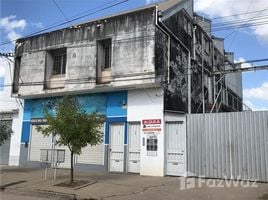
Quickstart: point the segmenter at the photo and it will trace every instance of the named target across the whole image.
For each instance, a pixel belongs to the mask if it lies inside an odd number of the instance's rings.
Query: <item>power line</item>
[[[66,20],[70,25],[71,27],[72,25],[69,21],[69,20],[64,13],[56,1],[57,0],[52,0],[52,1],[56,6],[58,10],[59,10],[61,14]]]
[[[39,81],[25,82],[18,84],[21,86],[27,86],[42,85],[50,83],[60,83],[64,82],[66,84],[73,84],[92,83],[96,83],[96,82],[98,78],[111,79],[115,79],[110,82],[134,81],[141,80],[155,79],[156,77],[155,76],[149,77],[143,77],[137,78],[137,76],[155,75],[155,72],[144,72],[140,73],[135,73],[120,75],[105,76],[99,77],[89,77],[73,79],[58,80],[50,81]],[[224,74],[229,73],[237,72],[250,71],[254,71],[259,70],[268,69],[268,65],[263,65],[265,66],[260,66],[245,68],[235,68],[237,69],[224,70],[212,72],[212,75]],[[236,63],[233,65],[238,65],[246,63],[261,62],[268,61],[268,57],[264,59],[253,60],[242,62]],[[184,76],[189,75],[186,73],[182,73],[180,74],[176,74],[176,76]],[[3,85],[6,86],[12,86],[12,84],[8,85]],[[126,77],[130,78],[132,79],[125,79]]]
[[[42,85],[50,83],[59,83],[72,84],[91,83],[96,83],[96,82],[98,78],[111,79],[115,79],[111,81],[114,82],[131,81],[142,80],[151,79],[155,79],[157,75],[156,76],[155,72],[142,72],[138,73],[135,73],[120,75],[103,76],[99,77],[89,77],[73,79],[58,80],[48,81],[32,81],[20,83],[19,86],[25,86]],[[174,76],[182,76],[184,77],[188,75],[187,73],[180,73],[182,74],[177,74]],[[147,76],[150,75],[154,75],[150,77],[144,77],[136,78],[139,76]],[[4,86],[11,86],[14,84],[8,84]],[[125,79],[126,77],[132,79]]]
[[[248,23],[252,20],[260,15],[265,9],[260,11],[257,13],[257,14],[246,22],[244,23]],[[240,29],[239,26],[238,28],[230,33],[226,36],[223,38],[225,39],[229,37],[234,33]],[[267,8],[266,7],[266,9],[267,9]]]
[[[228,21],[223,22],[219,23],[216,23],[212,25],[214,28],[228,25],[234,25],[247,22],[250,19],[251,19],[251,22],[262,20],[264,20],[268,18],[268,15],[263,15],[258,17],[257,17],[253,19],[250,18],[239,19]],[[205,25],[205,28],[209,28],[208,26],[206,27]]]
[[[267,21],[255,23],[253,24],[242,24],[238,26],[240,27],[234,26],[228,26],[216,29],[212,29],[212,32],[226,31],[229,30],[238,29],[234,31],[234,32],[240,29],[245,28],[257,26],[261,26],[266,25],[268,24],[268,19]],[[225,39],[228,37],[223,38]]]
[[[246,15],[252,14],[265,11],[267,10],[268,11],[267,7],[266,9],[259,10],[248,12],[243,13],[239,13],[231,15],[224,16],[212,18],[211,20],[221,19],[224,18],[228,18],[237,16]]]
[[[140,80],[149,79],[154,79],[155,77],[156,76],[150,77],[146,77],[136,78],[135,77],[135,76],[154,75],[155,75],[155,72],[138,72],[140,73],[135,73],[120,75],[105,76],[99,77],[89,77],[73,79],[58,80],[52,81],[38,81],[24,82],[19,85],[23,86],[40,85],[41,85],[54,82],[64,82],[67,84],[72,84],[91,83],[95,83],[97,78],[113,79],[117,78],[121,80],[113,80],[113,82],[130,81]],[[268,61],[268,58],[263,58],[265,59],[260,59],[252,60],[236,63],[233,65],[240,65],[246,63],[250,63],[263,62]],[[182,73],[180,74],[176,74],[176,76],[184,76],[189,75],[186,73]],[[216,73],[225,72],[224,70],[220,70],[222,71],[213,72],[211,73]],[[127,77],[134,77],[134,78],[130,79],[123,79]],[[4,85],[7,86],[12,86],[12,84],[10,85]]]
[[[229,48],[232,46],[239,32],[236,32],[236,33],[233,38],[229,46]],[[247,11],[245,12],[249,12],[250,6],[251,5],[253,0],[250,0],[249,5],[248,3]]]
[[[31,33],[27,35],[23,36],[23,38],[32,36],[54,28],[61,26],[66,24],[89,16],[95,14],[99,12],[116,6],[126,2],[130,0],[122,0],[122,1],[115,3],[109,6],[107,6],[103,8],[99,9],[95,11],[78,17],[71,19],[67,22],[63,22],[55,25],[49,26],[45,28],[35,32]],[[0,44],[0,46],[1,46],[17,41],[15,40],[10,40],[12,41],[7,41],[3,43]]]
[[[264,15],[254,19],[250,18],[238,20],[229,21],[215,24],[212,24],[212,28],[209,26],[203,26],[202,29],[205,30],[219,30],[228,28],[233,27],[237,28],[237,26],[253,26],[265,24],[268,22],[268,15]],[[248,23],[249,19],[252,22]]]

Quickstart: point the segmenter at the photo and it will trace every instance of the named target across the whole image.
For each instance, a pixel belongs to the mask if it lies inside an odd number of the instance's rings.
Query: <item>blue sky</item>
[[[87,14],[124,0],[1,0],[1,43],[20,37],[39,30],[45,27],[62,22],[66,21],[66,18],[71,19],[83,14]],[[235,59],[239,61],[263,58],[268,58],[268,24],[245,29],[238,29],[226,39],[225,44],[226,51],[235,51]],[[195,0],[195,10],[210,18],[233,15],[233,14],[249,12],[268,8],[268,0],[245,0],[241,1],[221,0]],[[255,110],[264,109],[268,109],[268,71],[249,72],[243,74],[244,101]],[[90,19],[141,6],[158,0],[128,0],[120,5],[101,11],[71,23],[74,24],[86,21]],[[257,14],[246,15],[229,18],[223,18],[212,21],[216,23],[228,20],[242,20],[253,17]],[[13,43],[0,47],[1,52],[13,51]],[[225,37],[234,30],[215,32],[215,36]],[[258,17],[268,15],[268,10],[258,13]],[[63,13],[61,13],[57,5],[60,7]],[[0,71],[0,76],[4,74]],[[69,27],[69,24],[64,25]],[[3,63],[2,70],[3,72]]]

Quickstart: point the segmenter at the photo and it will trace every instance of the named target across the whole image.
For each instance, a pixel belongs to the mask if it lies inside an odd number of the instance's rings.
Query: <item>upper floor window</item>
[[[44,89],[63,88],[65,87],[65,79],[66,69],[67,49],[65,48],[58,48],[60,49],[55,49],[47,51],[46,57],[46,61],[45,80]]]
[[[62,48],[60,49],[52,50],[51,53],[53,57],[53,71],[52,75],[62,75],[66,73],[66,48]]]
[[[98,41],[98,67],[101,67],[102,70],[106,69],[110,69],[111,67],[111,39],[104,39],[106,40],[102,40]]]
[[[111,74],[111,65],[112,39],[103,39],[105,40],[101,40],[97,41],[97,76],[96,83],[99,84],[107,83],[111,82],[112,79]]]
[[[14,71],[13,84],[12,93],[18,93],[19,87],[20,71],[21,61],[21,57],[16,57],[15,60],[15,67]]]

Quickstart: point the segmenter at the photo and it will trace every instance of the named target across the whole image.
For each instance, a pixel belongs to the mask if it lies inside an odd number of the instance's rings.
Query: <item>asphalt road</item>
[[[64,198],[60,197],[62,198],[50,198],[40,197],[34,196],[30,196],[23,194],[23,195],[21,194],[17,194],[5,192],[0,192],[0,199],[3,200],[49,200],[47,199],[52,200],[64,200]],[[69,200],[69,198],[66,198],[66,200]]]

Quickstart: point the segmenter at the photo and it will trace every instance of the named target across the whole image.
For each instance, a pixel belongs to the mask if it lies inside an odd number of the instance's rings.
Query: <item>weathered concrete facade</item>
[[[156,82],[154,78],[155,67],[154,63],[155,11],[155,7],[143,10],[102,19],[68,28],[23,39],[17,41],[16,50],[16,56],[21,58],[19,78],[19,88],[18,95],[23,97],[29,96],[54,95],[58,93],[85,91],[93,89],[97,91],[111,90],[112,88],[142,84],[151,84]],[[109,84],[96,85],[97,68],[97,44],[99,40],[107,39],[108,38],[112,40],[111,65],[110,80]],[[60,48],[66,48],[67,53],[66,66],[66,74],[63,76],[51,76],[49,69],[51,66],[49,55],[49,51]],[[54,84],[53,88],[45,87],[50,84]],[[129,81],[123,81],[126,77]]]
[[[68,94],[73,96],[83,105],[83,109],[88,113],[96,112],[105,116],[104,133],[104,143],[93,150],[86,149],[82,151],[82,158],[78,156],[75,165],[87,170],[94,169],[121,172],[129,172],[157,176],[170,175],[185,176],[187,167],[186,130],[186,118],[185,113],[192,112],[197,113],[202,111],[202,102],[212,104],[216,101],[215,96],[217,89],[211,74],[212,70],[221,68],[224,63],[224,47],[222,43],[214,45],[210,34],[203,30],[201,26],[194,23],[193,0],[170,0],[162,3],[146,6],[139,9],[92,21],[75,26],[18,40],[16,44],[16,66],[13,90],[13,94],[25,99],[21,152],[21,163],[39,165],[40,142],[46,148],[59,148],[49,140],[42,140],[42,135],[35,131],[36,122],[42,121],[44,108],[54,109],[53,104],[56,98]],[[66,158],[66,162],[61,167],[68,167],[71,160]],[[213,55],[214,48],[219,52],[219,57]],[[198,30],[194,33],[194,26],[198,26]],[[218,63],[215,68],[216,59]]]

